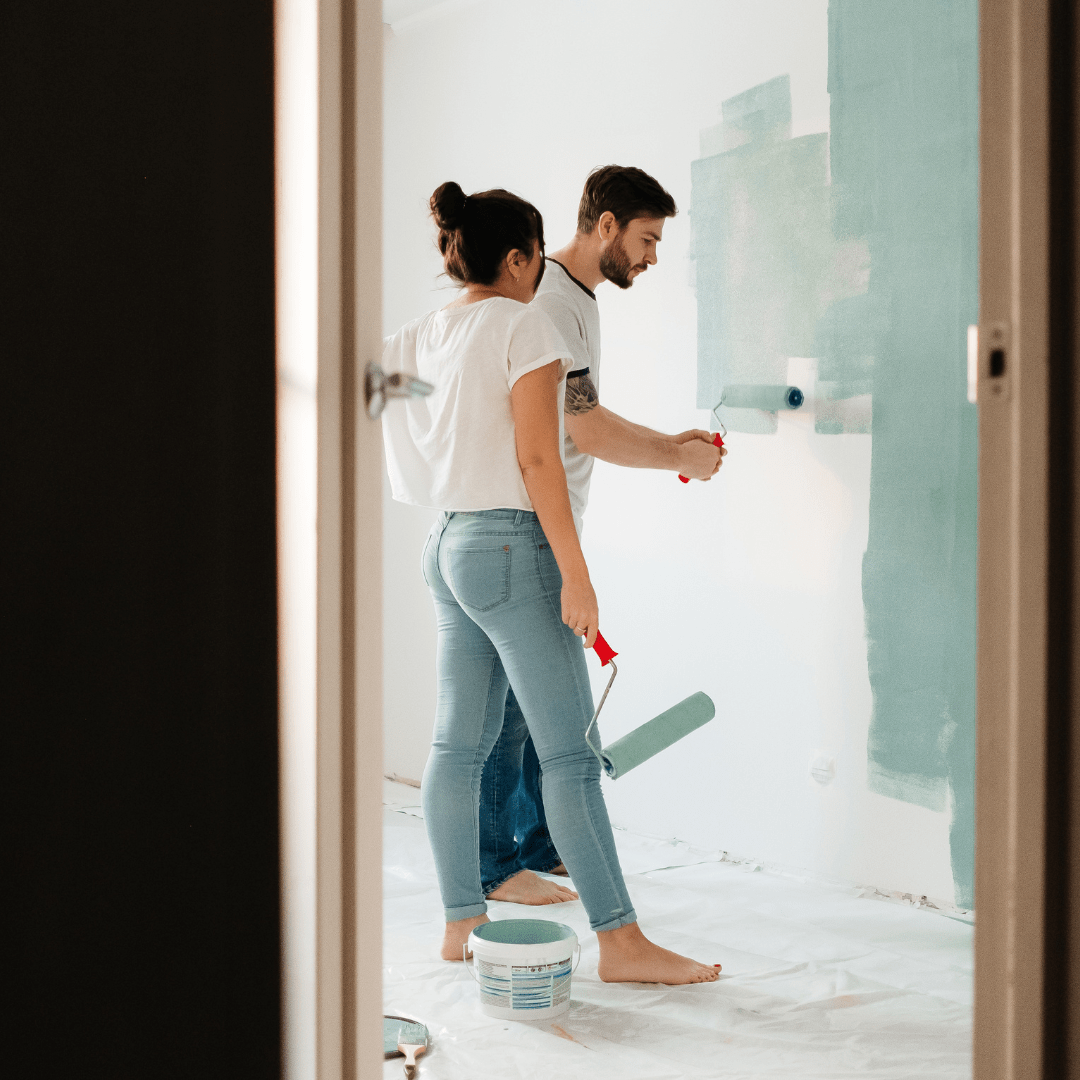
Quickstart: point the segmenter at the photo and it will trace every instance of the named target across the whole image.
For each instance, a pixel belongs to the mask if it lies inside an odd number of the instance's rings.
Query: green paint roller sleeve
[[[617,674],[617,669],[613,661],[617,654],[598,631],[593,647],[603,666],[611,666],[612,674],[586,733],[586,742],[610,778],[616,779],[711,720],[715,714],[714,702],[704,692],[697,692],[636,729],[603,750],[592,739],[599,716]]]
[[[728,408],[751,408],[772,412],[797,409],[803,404],[804,398],[803,392],[797,387],[781,385],[760,385],[747,384],[725,386],[720,404]]]
[[[602,750],[599,756],[606,772],[612,779],[616,779],[673,744],[715,717],[715,707],[711,697],[699,691],[634,730]]]

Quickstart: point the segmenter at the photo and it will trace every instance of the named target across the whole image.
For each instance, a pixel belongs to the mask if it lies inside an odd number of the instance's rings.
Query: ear
[[[614,214],[609,211],[605,211],[600,215],[597,225],[597,231],[601,240],[605,241],[611,239],[618,231],[618,225]]]
[[[520,277],[524,270],[529,260],[520,249],[513,249],[507,253],[505,261],[507,268],[512,276],[516,279]]]

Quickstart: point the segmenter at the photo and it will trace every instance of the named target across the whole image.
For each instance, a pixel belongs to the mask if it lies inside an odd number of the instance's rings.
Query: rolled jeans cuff
[[[481,903],[469,905],[462,907],[445,909],[445,921],[449,923],[458,921],[482,915],[486,913],[488,909],[486,901]]]
[[[629,913],[611,920],[601,925],[590,927],[595,932],[603,932],[617,929],[623,926],[637,922],[638,918],[635,911],[632,908]]]

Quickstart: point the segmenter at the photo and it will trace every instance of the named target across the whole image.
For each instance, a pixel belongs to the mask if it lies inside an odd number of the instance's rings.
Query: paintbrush
[[[428,1030],[424,1024],[403,1017],[383,1016],[384,1044],[384,1057],[390,1057],[399,1054],[405,1056],[404,1069],[406,1078],[414,1078],[417,1073],[417,1058],[428,1050],[429,1040]]]

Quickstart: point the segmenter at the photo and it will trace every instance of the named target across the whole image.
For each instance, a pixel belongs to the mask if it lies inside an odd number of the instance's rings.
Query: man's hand
[[[727,453],[726,447],[717,447],[712,443],[713,435],[707,432],[691,431],[672,437],[680,444],[680,460],[679,473],[688,478],[708,481],[721,467],[723,458]],[[707,440],[701,436],[708,436]]]
[[[681,445],[693,439],[699,439],[707,443],[712,444],[715,436],[712,432],[701,429],[692,429],[673,435],[669,436],[672,442]]]

